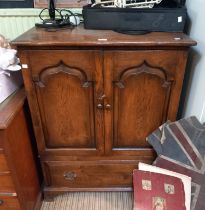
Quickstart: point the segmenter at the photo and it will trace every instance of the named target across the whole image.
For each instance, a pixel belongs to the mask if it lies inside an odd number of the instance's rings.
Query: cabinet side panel
[[[11,169],[12,176],[16,189],[16,191],[23,209],[27,209],[32,210],[36,204],[40,191],[40,186],[35,163],[32,151],[29,133],[28,134],[28,129],[24,111],[21,109],[6,131],[8,135],[7,141],[5,141],[5,152],[8,160],[9,166]]]

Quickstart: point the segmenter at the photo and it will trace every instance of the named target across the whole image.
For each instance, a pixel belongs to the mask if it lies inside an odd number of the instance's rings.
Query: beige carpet
[[[72,193],[69,193],[55,197],[54,201],[52,202],[45,202],[44,200],[41,210],[132,210],[133,202],[133,196],[131,192],[76,192]]]

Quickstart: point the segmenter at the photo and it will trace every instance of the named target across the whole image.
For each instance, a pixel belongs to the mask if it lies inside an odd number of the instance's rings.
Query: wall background
[[[14,39],[15,38],[21,34],[34,26],[36,22],[41,22],[40,17],[39,19],[39,14],[41,10],[42,9],[0,9],[0,33],[10,40]],[[82,9],[71,9],[72,12],[77,13],[81,13]]]
[[[183,108],[183,112],[182,116],[186,117],[192,115],[196,115],[200,121],[205,122],[205,9],[204,11],[205,5],[205,0],[187,0],[186,4],[188,12],[189,18],[189,24],[187,32],[193,39],[197,41],[197,46],[193,47],[191,53],[190,57],[190,61],[187,66],[187,72],[189,72],[189,77],[186,82],[186,87],[185,102]]]
[[[39,22],[40,20],[38,16],[40,11],[39,9],[0,9],[0,33],[10,40],[11,40],[15,38],[30,28],[32,28],[33,27],[35,22]]]
[[[179,117],[187,117],[192,115],[196,115],[200,121],[205,122],[205,58],[205,14],[204,10],[205,6],[205,0],[187,0],[186,4],[188,11],[189,18],[189,22],[187,32],[191,37],[198,42],[197,46],[193,47],[190,53],[190,58],[187,67],[187,72],[185,80],[184,88],[183,88],[181,104]],[[34,26],[35,22],[39,22],[40,20],[38,16],[41,9],[0,9],[0,33],[6,37],[11,40],[15,38],[30,28]],[[81,13],[81,9],[74,9],[71,11]]]

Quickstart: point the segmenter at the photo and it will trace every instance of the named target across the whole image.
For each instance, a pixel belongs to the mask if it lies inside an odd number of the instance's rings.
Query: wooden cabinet
[[[23,73],[25,85],[29,101],[45,182],[44,192],[45,196],[49,196],[68,191],[117,190],[132,190],[132,170],[137,167],[139,161],[150,163],[154,160],[155,154],[146,140],[146,136],[167,120],[175,120],[177,112],[189,47],[196,43],[181,33],[152,33],[142,36],[123,35],[110,31],[101,31],[85,30],[80,26],[71,31],[46,32],[41,29],[33,29],[16,39],[13,43],[17,48],[24,68]]]
[[[0,105],[0,210],[35,210],[40,209],[41,199],[40,185],[36,167],[36,163],[34,159],[32,147],[32,142],[30,134],[29,123],[28,118],[28,114],[25,102],[25,92],[23,89],[17,91],[2,103]]]

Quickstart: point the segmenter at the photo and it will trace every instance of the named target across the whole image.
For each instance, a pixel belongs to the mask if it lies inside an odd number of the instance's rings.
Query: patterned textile
[[[190,118],[180,120],[172,123],[168,122],[164,124],[147,138],[148,142],[151,144],[158,154],[157,158],[153,164],[159,167],[174,171],[190,176],[192,179],[192,189],[191,206],[191,210],[201,210],[205,209],[205,201],[204,203],[205,195],[205,126],[199,122],[196,117],[188,117]]]
[[[131,192],[68,192],[70,193],[63,194],[55,197],[53,202],[49,202],[43,201],[42,205],[41,210],[133,210],[133,193]]]

